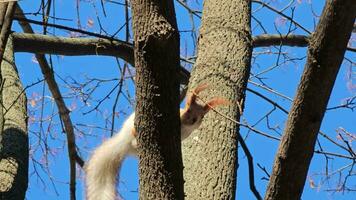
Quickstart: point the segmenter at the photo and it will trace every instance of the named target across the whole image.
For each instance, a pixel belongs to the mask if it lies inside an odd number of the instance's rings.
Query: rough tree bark
[[[0,65],[1,65],[3,58],[8,37],[10,33],[12,24],[13,16],[15,8],[16,2],[9,2],[11,3],[5,2],[0,2]],[[4,128],[4,122],[3,109],[0,109],[0,141],[1,139],[2,132]],[[3,83],[3,78],[0,69],[0,88]],[[0,106],[4,104],[3,103],[2,96],[0,90]]]
[[[354,0],[328,0],[325,6],[315,32],[310,39],[307,62],[289,115],[283,137],[279,147],[278,152],[275,158],[273,170],[265,197],[266,200],[300,200],[303,190],[307,173],[313,153],[316,139],[337,74],[339,70],[352,29],[356,13],[356,4]]]
[[[4,110],[3,108],[4,116],[4,129],[1,136],[2,140],[0,142],[0,199],[24,199],[28,184],[28,159],[29,154],[27,128],[27,116],[26,97],[18,75],[14,60],[13,46],[11,37],[9,37],[5,51],[4,58],[1,67],[1,72],[4,80],[4,84],[2,93]]]
[[[247,82],[249,76],[252,45],[250,25],[250,16],[251,4],[249,0],[229,0],[225,1],[205,0],[204,5],[198,47],[197,59],[191,75],[189,88],[194,88],[197,84],[204,83],[210,84],[209,90],[200,96],[205,99],[215,96],[223,97],[232,102],[231,106],[219,107],[218,109],[223,114],[233,119],[239,120],[243,107]],[[199,130],[193,134],[187,142],[183,142],[183,149],[184,171],[186,199],[235,199],[237,160],[237,131],[239,131],[239,126],[230,120],[214,112],[209,112],[205,118]]]
[[[147,0],[132,0],[134,40],[135,45],[134,49],[136,72],[136,116],[135,125],[138,135],[138,139],[140,186],[140,199],[183,199],[183,176],[180,141],[179,98],[179,82],[178,78],[179,66],[179,36],[175,16],[174,5],[172,0],[165,1]]]

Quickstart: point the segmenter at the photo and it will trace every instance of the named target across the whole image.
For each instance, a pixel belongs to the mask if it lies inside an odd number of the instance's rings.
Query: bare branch
[[[66,106],[57,84],[54,78],[54,74],[47,61],[43,54],[36,54],[36,58],[38,61],[42,72],[50,90],[54,98],[57,105],[60,117],[63,122],[67,138],[70,167],[70,199],[75,200],[76,198],[75,194],[76,190],[76,167],[75,162],[83,166],[84,161],[81,159],[76,150],[75,135],[72,122],[70,117],[68,108]],[[34,32],[31,27],[28,23],[19,23],[24,31],[25,32],[34,34]],[[25,17],[21,9],[18,5],[17,8],[17,14],[21,14],[24,19]]]
[[[253,157],[240,133],[238,133],[237,136],[238,136],[238,140],[248,160],[249,178],[249,183],[250,189],[255,196],[257,200],[262,200],[262,198],[260,194],[257,190],[255,186],[254,169]]]
[[[308,44],[308,36],[300,35],[276,35],[262,34],[264,35],[259,35],[254,37],[253,40],[253,46],[256,47],[261,47],[278,45],[291,46],[306,47]]]
[[[28,52],[42,54],[57,54],[70,56],[87,55],[98,55],[113,56],[121,58],[129,63],[134,66],[133,48],[132,44],[123,41],[117,40],[112,40],[100,38],[76,38],[62,37],[43,35],[39,34],[19,33],[13,33],[14,40],[15,44],[15,52]]]
[[[297,22],[291,17],[283,13],[283,8],[282,11],[280,11],[274,8],[268,4],[259,0],[253,0],[252,2],[260,4],[265,7],[278,14],[289,20],[297,26],[309,34],[311,34],[311,32]]]

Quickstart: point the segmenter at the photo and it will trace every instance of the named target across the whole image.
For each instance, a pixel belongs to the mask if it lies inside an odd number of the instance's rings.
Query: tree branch
[[[27,52],[41,54],[55,54],[71,56],[86,55],[96,55],[113,56],[121,58],[129,63],[134,66],[133,48],[132,44],[123,41],[117,40],[112,40],[100,38],[77,38],[61,37],[44,35],[40,34],[18,33],[13,33],[14,40],[15,44],[15,52]]]
[[[276,13],[291,21],[293,23],[304,31],[308,33],[309,34],[311,34],[311,32],[297,22],[291,17],[276,9],[271,6],[267,3],[263,2],[260,0],[252,0],[253,3],[257,3],[262,5],[263,6]]]
[[[133,54],[133,48],[132,44],[117,39],[91,38],[73,38],[52,36],[37,34],[17,33],[13,33],[15,44],[15,52],[28,52],[44,54],[56,54],[72,56],[85,55],[101,55],[118,57],[128,62],[132,65],[134,61]],[[265,35],[260,35],[253,38],[253,47],[262,47],[275,45],[279,45],[304,47],[308,45],[308,37],[301,35],[271,35],[263,34]]]
[[[308,36],[300,35],[275,35],[264,34],[256,36],[253,39],[253,47],[262,47],[279,45],[290,46],[306,47],[308,44]]]
[[[65,132],[67,137],[68,147],[69,160],[70,164],[70,199],[75,200],[76,198],[75,194],[76,188],[76,168],[75,161],[82,167],[85,162],[81,159],[76,150],[75,135],[72,122],[69,114],[70,112],[66,106],[57,84],[54,78],[54,74],[47,61],[44,54],[36,54],[36,58],[49,88],[54,98],[59,111],[59,115],[64,125]],[[33,34],[34,32],[30,25],[26,22],[20,22],[21,27],[25,32]],[[18,5],[17,8],[17,14],[25,18],[21,9]]]

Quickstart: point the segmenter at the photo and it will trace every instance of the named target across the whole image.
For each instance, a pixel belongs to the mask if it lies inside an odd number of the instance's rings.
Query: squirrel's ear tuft
[[[196,101],[197,96],[199,93],[207,88],[208,88],[208,84],[204,83],[203,83],[201,84],[200,84],[191,92],[190,93],[188,96],[187,100],[186,105],[189,106]]]
[[[231,102],[223,98],[215,97],[217,98],[214,98],[206,103],[204,107],[205,112],[207,112],[213,108],[214,108],[220,105],[230,105],[231,103]]]
[[[202,83],[198,85],[193,91],[193,93],[198,94],[202,91],[209,87],[210,86],[206,83]]]

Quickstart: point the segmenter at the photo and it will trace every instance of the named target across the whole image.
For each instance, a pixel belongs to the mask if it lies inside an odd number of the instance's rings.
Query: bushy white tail
[[[133,133],[135,133],[134,124],[135,113],[133,113],[125,122],[122,127],[120,132],[110,139],[106,141],[96,149],[85,167],[86,173],[86,192],[88,200],[112,200],[116,199],[116,184],[117,174],[123,161],[127,154],[131,154],[136,155],[137,143],[136,139]],[[231,104],[227,100],[218,97],[210,100],[202,105],[196,102],[199,93],[209,87],[205,84],[200,84],[188,96],[185,108],[180,110],[181,130],[181,138],[182,140],[188,137],[191,133],[191,132],[199,127],[206,113],[215,107],[221,105],[227,105]]]
[[[94,151],[91,157],[87,163],[85,167],[86,175],[86,180],[87,200],[112,200],[116,199],[116,186],[117,174],[123,161],[127,154],[133,153],[136,149],[131,145],[136,142],[133,133],[132,135],[132,130],[134,130],[134,112],[125,122],[122,127],[121,131],[114,136],[103,143]]]

